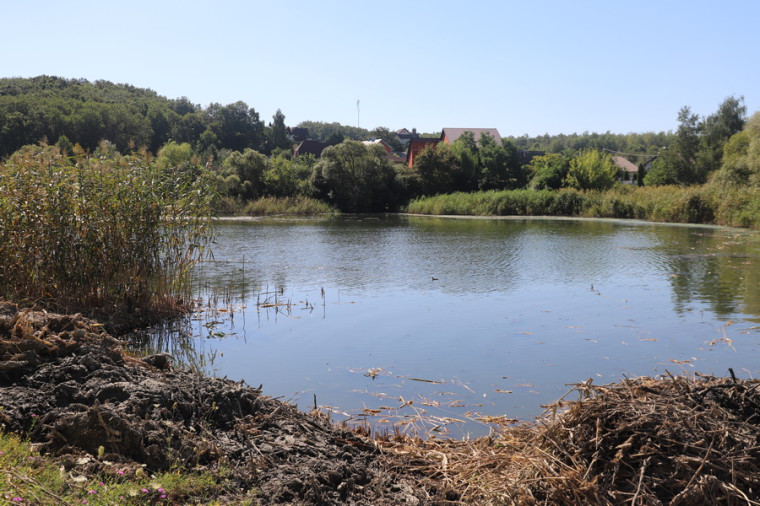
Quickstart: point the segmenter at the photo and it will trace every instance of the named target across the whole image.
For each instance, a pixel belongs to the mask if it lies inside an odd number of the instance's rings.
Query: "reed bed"
[[[605,192],[568,189],[556,190],[516,190],[469,193],[458,193],[420,198],[410,203],[406,211],[419,214],[489,216],[550,216],[595,217],[647,220],[661,222],[713,224],[760,229],[760,188],[722,188],[708,183],[702,186],[680,187],[672,186],[650,187],[637,187],[621,185]]]
[[[146,156],[123,157],[106,151],[96,156],[87,156],[81,152],[69,159],[59,155],[52,146],[15,155],[0,167],[0,274],[0,298],[42,305],[63,312],[100,312],[99,317],[116,310],[158,312],[169,310],[186,297],[189,270],[201,257],[211,237],[209,181],[205,169],[199,167],[159,168]]]
[[[548,407],[545,417],[533,424],[495,426],[492,436],[471,441],[422,439],[396,435],[381,441],[390,465],[410,466],[448,490],[456,491],[456,500],[468,504],[671,504],[676,505],[717,504],[760,504],[760,380],[737,380],[732,374],[730,378],[704,377],[673,377],[628,379],[606,386],[593,385],[591,380],[575,385],[571,391],[579,396],[575,401],[560,400]]]
[[[246,204],[243,210],[243,214],[251,216],[269,216],[280,215],[311,216],[325,214],[333,214],[337,211],[327,203],[308,197],[300,195],[290,197],[263,197]]]

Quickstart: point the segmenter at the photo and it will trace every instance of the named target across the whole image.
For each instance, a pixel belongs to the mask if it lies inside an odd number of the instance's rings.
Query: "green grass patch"
[[[216,499],[228,492],[224,470],[199,472],[179,469],[157,474],[150,474],[141,466],[114,463],[92,457],[56,459],[41,455],[34,450],[33,445],[13,433],[0,433],[0,474],[3,478],[0,482],[0,501],[4,504],[32,504],[36,505],[71,504],[109,505],[180,504],[190,503],[217,504]]]

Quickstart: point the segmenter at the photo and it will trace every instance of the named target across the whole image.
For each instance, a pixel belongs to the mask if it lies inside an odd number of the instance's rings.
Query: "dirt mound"
[[[424,504],[435,491],[421,487],[418,478],[388,469],[381,464],[380,451],[372,440],[328,423],[323,417],[304,414],[291,405],[263,396],[260,390],[242,384],[173,369],[168,355],[155,355],[138,360],[123,353],[122,343],[106,334],[97,323],[78,316],[55,315],[40,311],[19,310],[13,305],[0,303],[0,418],[6,430],[24,432],[45,452],[55,455],[88,453],[108,461],[142,463],[152,470],[164,470],[178,464],[190,467],[224,465],[232,469],[228,493],[257,489],[260,503],[329,504]]]

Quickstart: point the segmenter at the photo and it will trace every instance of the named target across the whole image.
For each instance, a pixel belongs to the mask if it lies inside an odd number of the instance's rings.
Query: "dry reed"
[[[390,465],[410,466],[455,493],[458,502],[483,504],[760,504],[760,381],[735,379],[729,378],[703,377],[676,377],[627,379],[611,385],[597,386],[589,381],[573,386],[580,399],[573,401],[558,401],[549,407],[544,417],[535,423],[497,427],[491,436],[471,441],[426,440],[397,436],[381,441]]]

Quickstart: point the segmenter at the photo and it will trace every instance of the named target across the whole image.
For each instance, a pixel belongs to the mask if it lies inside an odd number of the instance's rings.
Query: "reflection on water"
[[[564,394],[568,384],[589,379],[606,383],[622,377],[692,371],[723,375],[728,367],[756,376],[760,355],[760,268],[760,242],[756,233],[710,227],[692,227],[598,220],[513,219],[461,219],[400,216],[343,216],[323,219],[242,221],[221,224],[213,257],[195,274],[196,293],[215,310],[201,313],[179,325],[158,331],[143,346],[172,353],[182,362],[205,372],[264,386],[264,391],[309,408],[315,403],[354,418],[366,418],[376,427],[400,421],[415,429],[422,418],[434,425],[477,435],[489,429],[477,420],[492,415],[526,419],[540,414],[541,407]]]

